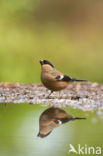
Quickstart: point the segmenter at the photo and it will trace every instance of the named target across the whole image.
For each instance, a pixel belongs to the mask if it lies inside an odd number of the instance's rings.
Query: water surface
[[[94,146],[94,147],[98,146],[103,147],[103,114],[101,111],[87,112],[83,112],[79,110],[74,109],[64,108],[65,111],[69,114],[79,117],[84,117],[88,118],[86,120],[76,121],[72,121],[68,123],[64,124],[57,128],[55,128],[51,134],[44,138],[41,138],[37,137],[37,136],[39,129],[39,118],[42,112],[48,108],[50,107],[48,107],[39,105],[17,104],[7,104],[5,107],[5,104],[0,104],[0,156],[35,156],[33,155],[40,156],[44,155],[55,156],[60,156],[77,155],[75,154],[68,154],[69,149],[69,145],[72,144],[76,149],[79,143],[82,146]],[[103,150],[102,153],[103,155]]]

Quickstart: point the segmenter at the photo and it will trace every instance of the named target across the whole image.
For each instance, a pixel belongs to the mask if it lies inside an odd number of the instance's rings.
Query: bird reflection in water
[[[69,121],[78,120],[87,119],[85,118],[74,117],[68,114],[63,110],[59,108],[56,108],[52,107],[47,109],[40,115],[39,122],[39,130],[38,137],[39,137],[43,138],[47,136],[51,133],[54,128],[58,127],[63,124],[69,122]]]

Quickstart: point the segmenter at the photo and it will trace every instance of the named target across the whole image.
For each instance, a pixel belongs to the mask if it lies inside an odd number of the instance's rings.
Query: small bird
[[[85,118],[74,117],[68,114],[63,110],[59,108],[56,108],[52,107],[47,109],[40,115],[39,122],[39,130],[38,137],[39,137],[43,138],[47,136],[51,133],[54,128],[58,127],[63,124],[67,122],[75,120],[78,120],[87,119]]]
[[[52,63],[46,60],[40,60],[41,68],[42,69],[41,74],[41,80],[44,86],[50,90],[51,90],[50,94],[48,95],[48,99],[49,97],[53,91],[59,91],[66,88],[70,82],[79,81],[88,81],[86,80],[71,78],[68,76],[62,73],[55,69],[53,65],[51,64]]]

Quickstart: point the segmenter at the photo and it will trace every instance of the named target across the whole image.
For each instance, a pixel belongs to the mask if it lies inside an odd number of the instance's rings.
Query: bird
[[[50,94],[46,97],[49,98],[51,94],[55,91],[60,91],[64,89],[68,86],[69,83],[77,81],[78,82],[86,81],[88,80],[78,79],[72,78],[66,75],[55,69],[51,62],[50,62],[47,60],[40,60],[41,68],[41,80],[44,86],[51,91]]]
[[[63,110],[59,108],[55,107],[51,107],[47,109],[40,115],[39,122],[39,132],[37,136],[41,138],[43,138],[49,135],[52,131],[54,129],[57,127],[59,127],[61,125],[70,121],[79,120],[83,120],[87,118],[74,117],[71,115],[70,115]]]

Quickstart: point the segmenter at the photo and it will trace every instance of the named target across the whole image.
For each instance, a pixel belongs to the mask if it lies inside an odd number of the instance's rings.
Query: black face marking
[[[39,132],[37,136],[43,138],[49,135],[52,131],[50,131],[50,132],[46,134],[42,134]]]
[[[47,64],[54,68],[55,67],[51,64],[52,63],[46,60],[40,60],[40,64],[42,65]]]

